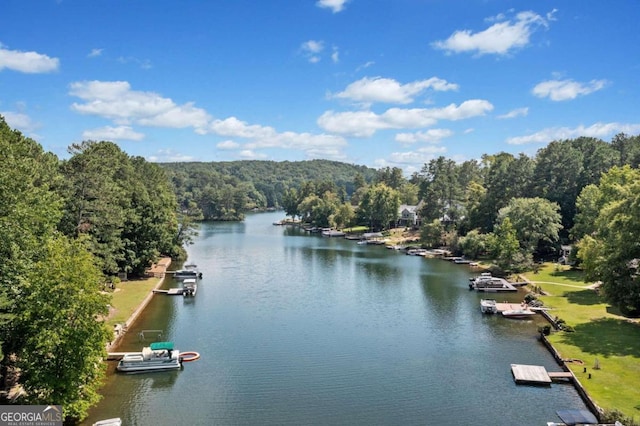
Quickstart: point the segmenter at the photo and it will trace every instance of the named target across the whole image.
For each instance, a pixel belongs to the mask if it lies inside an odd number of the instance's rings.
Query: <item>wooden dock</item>
[[[525,365],[517,364],[511,364],[512,373],[516,384],[548,385],[555,381],[574,381],[574,375],[570,371],[564,372],[548,372],[544,366]]]
[[[515,364],[511,364],[511,368],[514,379],[517,385],[518,384],[550,385],[552,381],[544,366],[525,365]]]
[[[107,355],[107,360],[119,360],[124,357],[125,353],[126,352],[108,352]]]

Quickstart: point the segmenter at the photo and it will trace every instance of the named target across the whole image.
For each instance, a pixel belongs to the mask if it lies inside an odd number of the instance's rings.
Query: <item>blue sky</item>
[[[85,140],[112,140],[126,152],[153,161],[301,160],[322,158],[375,167],[401,167],[408,175],[439,155],[461,161],[504,151],[532,155],[551,141],[589,135],[608,141],[617,133],[640,134],[640,30],[640,2],[633,0],[607,2],[600,0],[517,1],[497,0],[82,0],[3,0],[0,34],[0,112],[9,124],[64,159],[68,145]]]

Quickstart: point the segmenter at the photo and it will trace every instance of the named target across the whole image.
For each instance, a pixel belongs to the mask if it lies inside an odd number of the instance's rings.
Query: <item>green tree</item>
[[[30,270],[24,288],[25,293],[18,303],[19,310],[18,327],[24,334],[24,344],[18,354],[18,365],[21,370],[20,380],[25,390],[24,402],[31,404],[62,404],[65,418],[69,419],[82,420],[87,414],[88,409],[99,400],[98,390],[104,375],[105,346],[110,333],[97,318],[108,313],[108,297],[99,292],[102,276],[86,246],[86,241],[71,241],[60,235],[49,240],[45,249],[45,256],[37,261]]]
[[[454,161],[441,156],[431,161],[423,167],[422,172],[424,178],[420,186],[419,197],[425,202],[421,212],[422,219],[426,221],[431,221],[435,219],[444,220],[454,223],[458,221],[460,214],[459,210],[463,193],[458,181],[458,169]]]
[[[395,190],[382,183],[370,187],[363,193],[358,210],[358,214],[363,221],[368,224],[371,230],[388,229],[390,225],[395,224],[398,217],[398,212],[400,205],[400,194]]]
[[[471,184],[467,189],[474,189],[474,195],[467,193],[467,199],[473,198],[474,205],[469,208],[470,214],[467,226],[471,229],[479,229],[483,232],[490,232],[496,220],[498,211],[507,204],[511,198],[524,197],[530,194],[534,162],[527,155],[521,154],[517,157],[505,152],[494,155],[483,155],[482,159],[484,179],[483,185],[485,190],[483,195],[477,189],[477,185]]]
[[[502,222],[508,217],[511,225],[515,231],[520,246],[526,255],[532,255],[540,242],[547,242],[552,243],[558,240],[558,232],[562,228],[558,205],[542,198],[514,198],[509,201],[508,205],[500,210],[498,216],[498,223]]]
[[[585,235],[578,244],[578,254],[589,280],[601,281],[605,296],[613,304],[619,307],[624,312],[636,315],[640,314],[640,276],[639,272],[640,246],[640,220],[640,170],[625,166],[621,168],[614,168],[603,177],[599,186],[600,198],[597,202],[602,206],[594,224],[594,232]]]
[[[406,180],[403,175],[402,169],[395,167],[391,168],[387,167],[378,170],[376,179],[376,183],[383,183],[392,188],[398,190],[404,184]]]
[[[290,188],[285,191],[283,196],[282,205],[286,215],[291,216],[295,220],[296,217],[301,215],[298,208],[300,201],[298,198],[298,191],[294,188]]]
[[[445,231],[445,227],[439,219],[434,219],[433,221],[423,224],[420,229],[420,237],[422,244],[428,247],[440,247],[443,243],[443,238]]]
[[[353,221],[355,217],[355,212],[351,204],[347,203],[342,203],[338,208],[334,215],[333,219],[334,225],[335,223],[336,228],[341,229],[345,227],[350,225]]]
[[[89,243],[91,252],[100,259],[102,270],[107,274],[115,274],[119,272],[120,266],[125,260],[125,243],[122,238],[122,232],[131,202],[127,188],[134,182],[134,172],[127,156],[115,143],[86,141],[80,144],[74,144],[68,149],[73,156],[62,164],[61,170],[65,178],[61,191],[65,198],[66,204],[64,208],[65,215],[59,227],[67,236],[76,237],[84,234],[90,236]]]
[[[489,250],[497,266],[503,271],[508,273],[517,271],[523,268],[527,260],[520,250],[520,245],[517,238],[516,231],[512,225],[509,217],[505,217],[500,223],[496,225],[493,233],[489,234],[488,241]]]
[[[460,248],[462,252],[466,257],[474,259],[478,258],[479,256],[487,251],[488,243],[488,238],[487,234],[482,234],[477,229],[469,232],[464,236],[460,238],[459,243]]]
[[[633,136],[629,136],[623,133],[620,133],[614,137],[611,143],[612,147],[619,153],[620,159],[619,166],[628,165],[634,168],[640,167],[640,135]]]
[[[12,130],[0,115],[0,150],[4,163],[0,170],[0,192],[3,198],[0,204],[0,374],[4,378],[4,374],[11,361],[2,354],[10,354],[19,351],[24,339],[23,333],[15,327],[15,315],[19,312],[18,305],[25,292],[23,285],[27,280],[26,274],[31,268],[33,263],[43,256],[43,247],[53,233],[60,218],[62,202],[60,197],[53,189],[61,180],[58,170],[58,160],[54,155],[43,152],[42,147],[16,130]]]

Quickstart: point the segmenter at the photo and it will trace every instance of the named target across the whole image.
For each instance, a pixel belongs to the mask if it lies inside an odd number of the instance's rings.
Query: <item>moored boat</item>
[[[196,279],[194,278],[186,278],[188,279],[184,279],[183,283],[182,295],[186,297],[187,296],[195,296],[195,295],[197,291],[197,286]]]
[[[527,306],[522,306],[515,309],[506,310],[502,312],[502,315],[507,318],[516,319],[525,319],[530,318],[537,313],[533,311]]]
[[[193,264],[184,265],[183,269],[176,270],[174,273],[174,277],[177,279],[198,279],[202,278],[202,273],[198,270],[197,265]]]
[[[481,312],[487,314],[493,314],[498,312],[497,305],[497,303],[495,299],[481,299],[480,305],[481,309]]]
[[[142,352],[125,353],[121,360],[118,363],[117,370],[121,372],[133,372],[154,371],[180,369],[181,367],[180,352],[174,346],[172,342],[152,342],[149,347],[144,347]]]

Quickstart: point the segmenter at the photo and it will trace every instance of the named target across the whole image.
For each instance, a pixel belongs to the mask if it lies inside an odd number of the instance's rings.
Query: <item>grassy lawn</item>
[[[111,330],[115,324],[124,324],[140,304],[155,287],[159,283],[160,278],[148,278],[150,279],[125,281],[117,284],[116,289],[112,294],[112,300],[111,304],[114,310],[106,322],[107,325]]]
[[[522,274],[529,280],[541,286],[548,295],[539,297],[551,311],[551,316],[557,316],[574,328],[576,332],[554,332],[549,336],[549,340],[564,358],[572,358],[584,361],[584,365],[567,363],[568,365],[597,404],[608,410],[616,409],[633,418],[640,419],[640,326],[638,322],[625,317],[607,303],[595,290],[588,288],[589,284],[583,281],[581,272],[569,270],[566,266],[559,269],[553,264],[547,264],[536,274],[532,273]],[[597,363],[600,369],[594,369]]]

